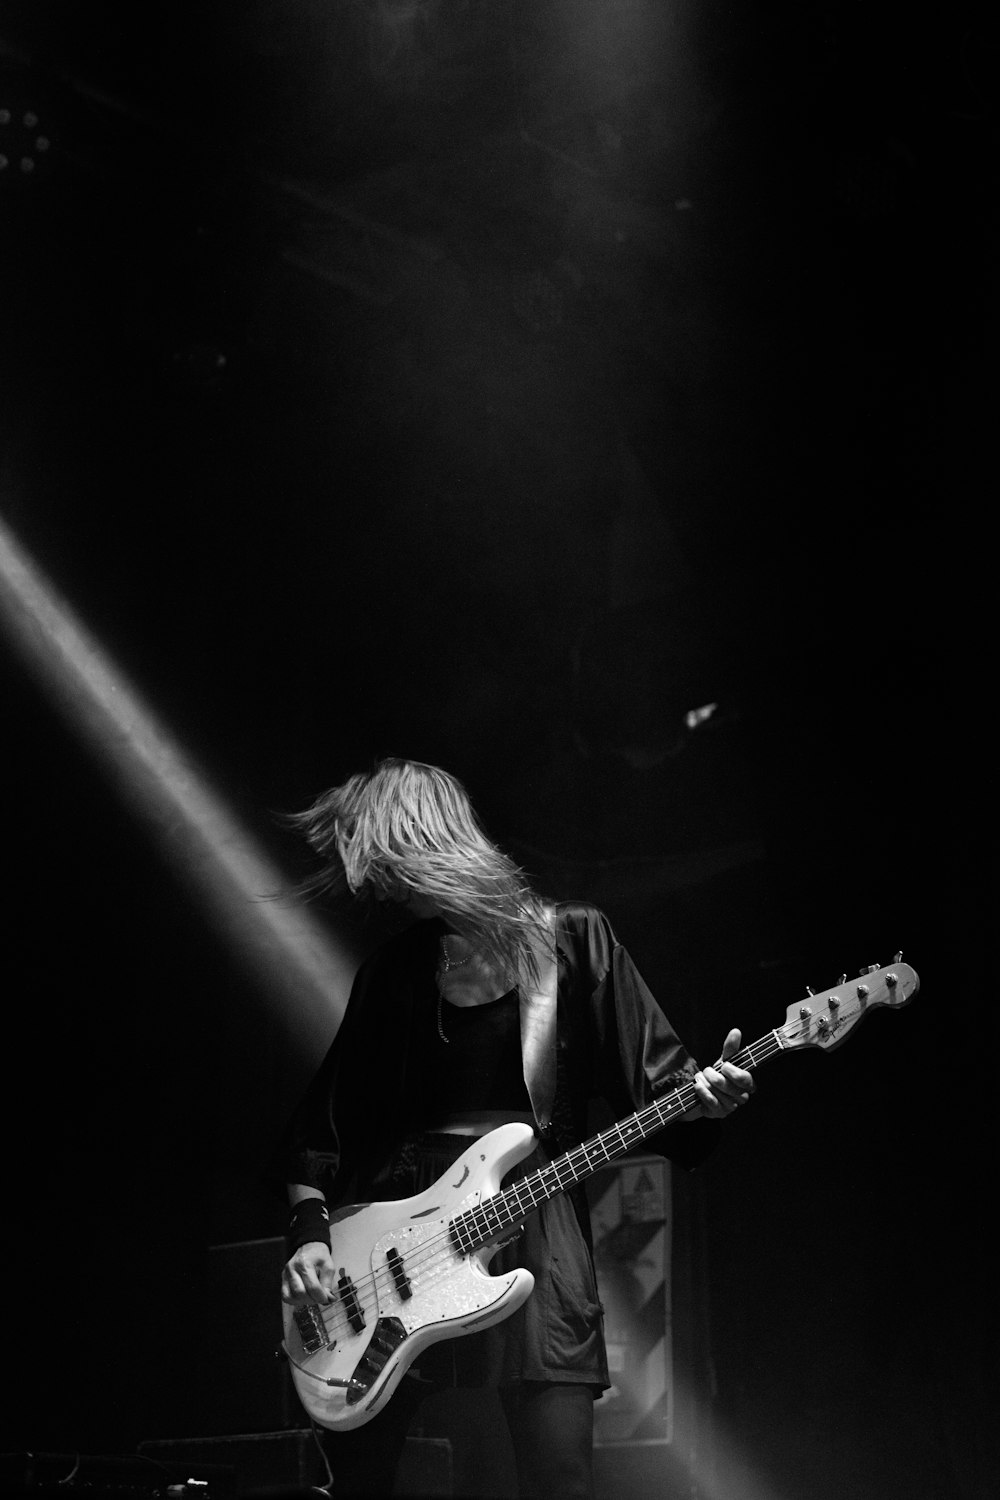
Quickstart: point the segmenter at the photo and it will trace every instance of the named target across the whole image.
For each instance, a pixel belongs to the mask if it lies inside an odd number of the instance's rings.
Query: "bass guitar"
[[[535,1278],[524,1268],[493,1276],[487,1266],[501,1244],[541,1205],[586,1179],[695,1107],[697,1100],[693,1082],[685,1084],[501,1190],[502,1179],[537,1145],[530,1125],[509,1123],[476,1140],[434,1185],[410,1199],[346,1207],[331,1215],[331,1235],[338,1269],[331,1303],[284,1305],[284,1348],[299,1399],[310,1417],[329,1430],[345,1430],[365,1424],[385,1405],[410,1365],[431,1343],[477,1331],[508,1318],[531,1294]],[[890,967],[864,969],[859,977],[789,1006],[785,1022],[728,1060],[750,1070],[769,1059],[807,1046],[829,1051],[840,1045],[869,1011],[880,1006],[901,1007],[919,989],[918,975],[897,956]]]

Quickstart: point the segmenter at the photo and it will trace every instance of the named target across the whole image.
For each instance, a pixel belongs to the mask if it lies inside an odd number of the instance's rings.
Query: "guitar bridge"
[[[382,1372],[389,1359],[406,1339],[407,1333],[401,1321],[395,1318],[380,1318],[364,1355],[353,1372],[346,1400],[347,1405],[354,1405],[366,1395]]]
[[[293,1317],[305,1354],[310,1355],[325,1349],[334,1348],[335,1341],[330,1342],[319,1308],[310,1302],[297,1306],[294,1311]]]

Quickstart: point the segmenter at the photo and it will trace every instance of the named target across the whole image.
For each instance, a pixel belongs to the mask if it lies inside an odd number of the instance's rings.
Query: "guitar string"
[[[593,1165],[600,1148],[607,1163],[618,1158],[623,1151],[608,1152],[604,1144],[616,1134],[626,1151],[691,1107],[696,1091],[691,1083],[642,1110],[540,1168],[480,1204],[460,1211],[437,1233],[428,1237],[403,1257],[409,1281],[425,1278],[437,1263],[446,1264],[456,1251],[480,1249],[499,1233],[514,1227],[545,1201],[581,1181],[581,1165],[587,1177],[600,1168]],[[396,1291],[396,1282],[388,1267],[382,1267],[357,1281],[353,1290],[363,1312],[377,1311],[380,1290]],[[784,1049],[773,1032],[730,1060],[738,1066],[747,1061],[753,1066]],[[343,1325],[349,1321],[341,1307],[322,1309],[324,1325],[331,1332],[335,1323]],[[460,1237],[472,1234],[480,1242],[462,1246]],[[637,1133],[637,1140],[626,1143],[629,1133]],[[454,1229],[459,1226],[459,1242],[456,1247]]]
[[[544,1202],[582,1180],[576,1168],[582,1164],[588,1176],[601,1168],[593,1166],[595,1150],[616,1133],[625,1146],[625,1127],[638,1132],[637,1139],[613,1154],[605,1154],[607,1163],[616,1160],[656,1130],[663,1128],[690,1108],[695,1094],[694,1085],[689,1083],[559,1157],[482,1202],[453,1216],[446,1226],[402,1257],[407,1277],[412,1282],[426,1276],[440,1264],[448,1263],[456,1251],[470,1253],[485,1246],[496,1235],[515,1227]],[[798,1041],[807,1033],[810,1018],[782,1025],[727,1060],[737,1065],[754,1067]],[[365,1313],[379,1313],[379,1293],[397,1291],[395,1279],[387,1265],[367,1274],[353,1287],[359,1308]],[[318,1308],[327,1333],[349,1329],[349,1317],[341,1304]],[[454,1230],[458,1224],[460,1233],[474,1231],[479,1243],[455,1246]],[[871,1006],[843,1006],[840,1011],[841,1021],[855,1018]],[[564,1182],[559,1174],[571,1167],[569,1179]],[[497,1222],[501,1213],[510,1214],[507,1222]],[[553,1176],[557,1185],[549,1190]],[[535,1200],[536,1188],[542,1195]],[[511,1215],[511,1204],[518,1210]]]
[[[495,1235],[513,1227],[543,1201],[580,1180],[576,1167],[582,1164],[588,1167],[593,1158],[595,1147],[588,1150],[583,1145],[519,1180],[515,1184],[452,1216],[445,1226],[430,1235],[403,1256],[407,1277],[412,1281],[428,1274],[438,1263],[444,1264],[457,1252],[479,1248]],[[374,1293],[376,1300],[382,1286],[391,1292],[395,1289],[395,1281],[388,1267],[380,1267],[355,1283],[355,1292],[366,1311],[371,1307],[370,1294]],[[678,1114],[679,1092],[669,1096],[672,1106],[661,1123],[666,1124],[670,1114]],[[462,1233],[468,1238],[470,1231],[477,1232],[481,1244],[462,1247]],[[665,1101],[661,1101],[661,1111],[651,1110],[658,1123]],[[546,1190],[554,1177],[556,1184],[553,1193]],[[563,1182],[561,1174],[573,1167],[567,1180]],[[459,1239],[456,1245],[455,1226],[459,1226]],[[538,1189],[544,1194],[535,1201]],[[614,1132],[604,1132],[602,1139]]]
[[[576,1168],[582,1164],[592,1174],[594,1153],[616,1130],[624,1146],[626,1121],[615,1126],[474,1207],[455,1215],[448,1225],[403,1258],[409,1279],[415,1281],[433,1271],[435,1263],[451,1261],[456,1249],[453,1231],[457,1223],[464,1234],[474,1229],[478,1241],[463,1248],[469,1252],[483,1247],[500,1232],[519,1223],[544,1201],[581,1180]],[[673,1115],[686,1112],[694,1095],[693,1086],[686,1086],[631,1117],[633,1129],[639,1129],[639,1140],[670,1123]],[[747,1062],[753,1067],[783,1049],[809,1028],[807,1021],[790,1028],[788,1023],[729,1059],[738,1065]],[[363,1278],[355,1290],[359,1306],[366,1312],[379,1312],[380,1283],[391,1293],[396,1287],[390,1269],[384,1268]],[[328,1332],[347,1321],[347,1315],[338,1307],[322,1311],[324,1326]],[[855,1005],[840,1013],[843,1020],[861,1013],[864,1007]],[[570,1167],[570,1178],[564,1182],[560,1173]],[[501,1211],[509,1216],[507,1222],[497,1223]],[[609,1162],[624,1153],[616,1152],[605,1157]],[[536,1202],[536,1187],[543,1196]],[[780,1039],[779,1031],[788,1039],[783,1044]],[[629,1142],[625,1149],[630,1150],[637,1142]],[[671,1107],[663,1111],[668,1098]]]
[[[592,1175],[596,1149],[616,1133],[624,1147],[628,1122],[624,1121],[612,1127],[475,1206],[458,1213],[441,1229],[403,1257],[409,1280],[414,1281],[451,1260],[456,1251],[480,1249],[494,1237],[515,1226],[549,1198],[582,1180],[577,1168],[582,1165]],[[629,1117],[632,1131],[638,1131],[638,1138],[625,1146],[625,1152],[690,1108],[696,1091],[691,1083]],[[382,1267],[360,1279],[353,1289],[359,1306],[365,1312],[379,1312],[379,1293],[384,1287],[390,1294],[397,1288],[389,1267]],[[754,1067],[785,1048],[774,1030],[730,1059],[737,1067],[746,1062]],[[342,1327],[350,1321],[341,1306],[328,1307],[320,1310],[325,1327],[332,1332],[335,1323]],[[472,1230],[479,1243],[456,1247],[453,1231],[457,1224],[466,1235]],[[608,1163],[625,1153],[618,1151],[610,1154],[603,1152]],[[566,1182],[559,1173],[572,1169]],[[787,1024],[779,1029],[790,1038]],[[509,1215],[505,1222],[498,1222],[502,1214]]]
[[[693,1085],[688,1085],[632,1116],[630,1127],[624,1121],[512,1185],[481,1203],[454,1216],[447,1226],[424,1241],[403,1259],[410,1281],[425,1277],[437,1263],[450,1261],[456,1250],[454,1228],[459,1225],[459,1234],[472,1235],[479,1241],[457,1249],[476,1250],[507,1228],[514,1227],[544,1201],[581,1180],[577,1168],[582,1165],[590,1176],[598,1145],[609,1162],[623,1153],[608,1154],[604,1144],[616,1131],[623,1146],[630,1128],[639,1131],[639,1140],[670,1123],[671,1117],[687,1111],[694,1096]],[[780,1029],[789,1041],[782,1043],[776,1029],[729,1060],[739,1065],[746,1061],[753,1067],[781,1050],[795,1039],[787,1024]],[[397,1287],[387,1266],[361,1279],[354,1289],[359,1305],[366,1312],[378,1312],[379,1282],[391,1293]],[[322,1315],[326,1330],[347,1320],[338,1307]],[[561,1173],[570,1168],[569,1180],[563,1182]],[[797,1027],[799,1034],[807,1028],[801,1023]],[[639,1141],[629,1141],[626,1152]],[[374,1309],[369,1294],[375,1295]],[[543,1194],[536,1200],[536,1189]],[[662,1109],[669,1099],[670,1108]]]

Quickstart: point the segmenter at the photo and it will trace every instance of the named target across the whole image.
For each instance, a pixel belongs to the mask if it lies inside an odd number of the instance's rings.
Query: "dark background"
[[[715,1159],[677,1194],[697,1306],[680,1330],[681,1376],[760,1485],[778,1497],[980,1497],[992,1492],[992,1280],[986,1240],[994,1186],[987,894],[991,773],[983,733],[995,670],[986,629],[994,382],[994,54],[977,10],[961,2],[927,19],[906,4],[472,0],[122,5],[6,3],[0,15],[2,306],[2,516],[292,880],[305,866],[276,817],[382,753],[428,758],[462,775],[493,834],[549,893],[599,900],[694,1051],[713,1056],[730,1024],[758,1037],[802,994],[901,949],[922,975],[922,995],[902,1014],[877,1013],[834,1059],[806,1053],[768,1072]],[[8,1448],[129,1452],[138,1441],[213,1430],[198,1389],[207,1245],[280,1234],[285,1216],[256,1171],[303,1078],[272,996],[226,945],[20,655],[3,649],[8,1018],[6,1058]],[[708,702],[719,708],[693,732],[684,714]]]

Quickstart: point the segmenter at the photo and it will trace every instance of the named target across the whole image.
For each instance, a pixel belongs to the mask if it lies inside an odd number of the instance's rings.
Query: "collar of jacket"
[[[546,938],[534,944],[539,980],[533,987],[523,986],[520,993],[520,1024],[524,1078],[539,1135],[544,1138],[550,1134],[556,1081],[557,984],[558,976],[554,908],[546,906],[544,912]]]

